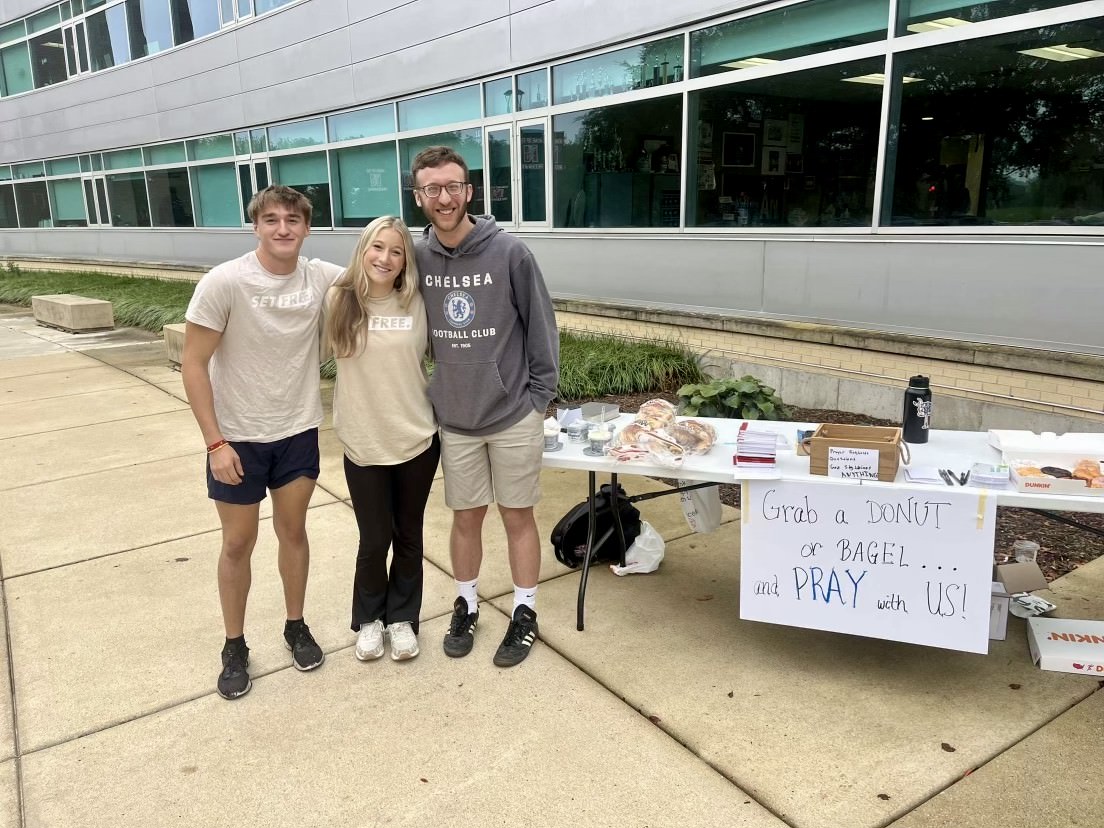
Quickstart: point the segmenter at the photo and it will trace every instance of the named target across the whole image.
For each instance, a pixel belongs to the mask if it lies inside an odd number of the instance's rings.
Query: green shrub
[[[606,336],[584,335],[560,331],[560,373],[558,396],[560,400],[585,400],[608,395],[672,391],[681,384],[700,381],[705,377],[695,356],[677,344],[632,341]]]
[[[746,375],[738,379],[725,378],[697,384],[688,384],[678,389],[679,403],[679,412],[684,415],[752,420],[780,420],[787,416],[788,412],[783,402],[773,389],[751,375]]]

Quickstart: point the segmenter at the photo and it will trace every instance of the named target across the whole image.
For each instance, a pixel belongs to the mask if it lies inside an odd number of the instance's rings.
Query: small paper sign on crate
[[[871,479],[887,482],[895,479],[900,462],[909,463],[908,445],[901,441],[902,432],[901,428],[834,424],[821,424],[809,439],[810,473],[842,478]]]

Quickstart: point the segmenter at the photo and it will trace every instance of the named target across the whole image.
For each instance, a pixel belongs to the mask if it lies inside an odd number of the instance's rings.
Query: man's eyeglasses
[[[451,196],[458,196],[462,194],[468,185],[467,182],[452,181],[444,185],[432,184],[421,187],[412,188],[420,192],[426,197],[432,199],[438,198],[441,194],[443,190]]]

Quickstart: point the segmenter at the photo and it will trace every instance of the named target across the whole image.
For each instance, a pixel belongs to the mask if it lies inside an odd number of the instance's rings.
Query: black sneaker
[[[284,637],[287,648],[292,651],[294,667],[301,671],[309,671],[318,667],[324,662],[324,654],[310,632],[309,627],[301,620],[290,622],[285,625]]]
[[[521,605],[515,611],[503,640],[494,656],[493,663],[500,667],[508,667],[517,665],[526,658],[538,634],[538,628],[536,612],[527,606]]]
[[[478,620],[478,611],[469,614],[466,600],[459,596],[454,603],[454,609],[449,629],[444,638],[443,645],[444,651],[447,656],[455,658],[466,656],[472,650],[474,642],[474,634]]]
[[[251,689],[251,680],[247,671],[249,660],[249,650],[244,642],[240,643],[227,641],[221,654],[223,669],[217,680],[217,692],[225,699],[229,700],[242,696]]]

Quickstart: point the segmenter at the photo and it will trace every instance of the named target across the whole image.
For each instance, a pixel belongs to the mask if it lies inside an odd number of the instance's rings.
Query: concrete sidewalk
[[[241,701],[225,702],[214,693],[222,637],[215,578],[219,538],[216,512],[205,496],[201,439],[159,339],[131,329],[79,337],[35,326],[26,310],[0,306],[0,568],[9,684],[0,684],[0,826],[458,826],[842,826],[1056,828],[1104,824],[1104,794],[1094,780],[1104,736],[1104,695],[1095,679],[1037,670],[1028,657],[1023,620],[1010,618],[1008,638],[982,656],[738,620],[739,524],[734,510],[713,535],[690,535],[675,497],[646,501],[640,509],[668,540],[665,562],[654,575],[615,578],[604,566],[592,570],[585,633],[573,626],[578,574],[558,564],[546,544],[538,603],[542,639],[524,665],[503,671],[490,664],[512,605],[501,525],[488,518],[479,634],[471,657],[449,660],[439,649],[454,597],[446,544],[450,519],[437,481],[428,506],[421,657],[409,662],[357,662],[348,619],[356,534],[337,441],[326,422],[322,432],[323,469],[308,521],[313,553],[306,619],[328,656],[323,668],[305,675],[293,670],[282,640],[283,608],[270,521],[262,520],[247,625],[255,687]],[[1104,618],[1104,561],[1095,562],[1052,584],[1059,617]],[[545,471],[538,520],[545,539],[556,519],[584,495],[585,474]],[[662,484],[627,477],[632,493]]]

